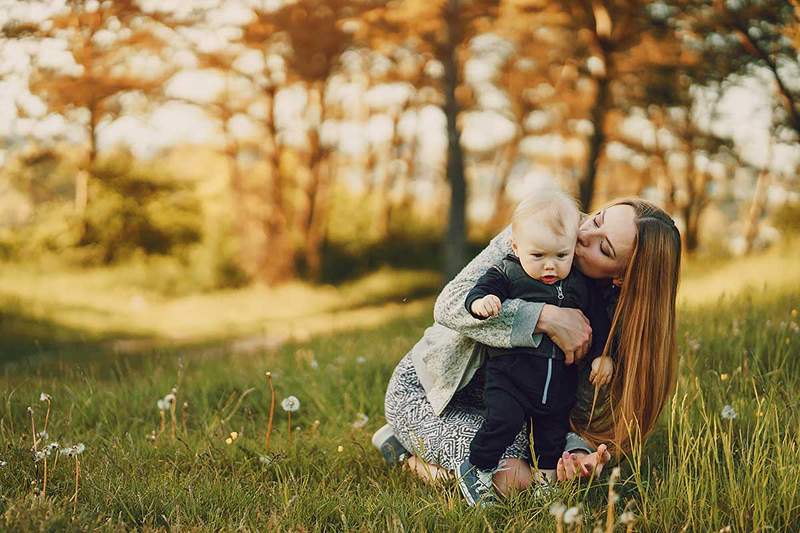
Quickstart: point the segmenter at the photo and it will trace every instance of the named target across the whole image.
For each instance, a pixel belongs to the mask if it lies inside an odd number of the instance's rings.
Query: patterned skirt
[[[385,398],[385,414],[387,421],[392,427],[398,440],[415,455],[432,464],[454,471],[469,455],[470,443],[484,421],[485,406],[483,401],[484,367],[480,368],[467,386],[458,391],[439,417],[435,414],[416,373],[413,361],[408,353],[398,364],[389,382]],[[520,458],[530,462],[531,457],[527,431],[523,425],[515,440],[504,453],[503,458]]]

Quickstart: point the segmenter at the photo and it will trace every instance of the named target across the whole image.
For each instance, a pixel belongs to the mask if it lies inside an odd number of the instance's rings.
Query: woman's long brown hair
[[[658,418],[674,389],[677,370],[676,341],[676,300],[681,257],[681,242],[679,233],[673,221],[666,212],[648,202],[636,198],[614,201],[611,205],[630,205],[636,212],[635,222],[637,230],[631,257],[626,268],[618,301],[603,355],[615,352],[615,368],[606,403],[597,410],[588,428],[575,427],[583,437],[595,444],[608,443],[618,453],[630,450],[633,440],[644,440],[654,428]]]

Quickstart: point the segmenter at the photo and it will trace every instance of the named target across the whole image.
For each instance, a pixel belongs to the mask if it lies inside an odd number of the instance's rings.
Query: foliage
[[[200,217],[201,211],[191,183],[182,183],[154,168],[136,164],[129,155],[123,154],[102,159],[92,170],[97,179],[90,190],[92,201],[83,215],[76,213],[73,204],[55,195],[47,202],[42,203],[27,223],[7,237],[8,246],[16,251],[19,258],[32,258],[43,252],[57,254],[83,264],[107,264],[130,258],[137,254],[179,254],[201,239]],[[37,169],[31,169],[30,182],[35,180]]]

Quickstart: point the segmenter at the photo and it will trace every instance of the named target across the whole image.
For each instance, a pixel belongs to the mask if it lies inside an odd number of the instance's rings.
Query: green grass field
[[[108,290],[86,283],[74,289],[94,311],[73,309],[78,303],[43,289],[31,297],[35,280],[9,268],[0,292],[8,305],[0,317],[3,365],[0,372],[0,530],[121,529],[304,531],[555,530],[547,504],[524,492],[487,511],[467,507],[453,482],[431,488],[404,471],[387,469],[368,441],[372,432],[383,423],[383,392],[393,368],[431,321],[431,297],[402,303],[402,292],[421,287],[420,297],[431,283],[407,277],[397,285],[374,279],[368,290],[337,293],[329,287],[307,303],[322,325],[248,350],[235,350],[224,338],[224,327],[185,343],[155,343],[139,350],[117,350],[106,342],[116,334],[139,338],[184,321],[187,332],[202,331],[217,309],[224,310],[236,335],[272,331],[250,317],[234,318],[250,309],[241,303],[276,293],[206,295],[174,318],[166,310],[143,316],[129,327],[117,312]],[[680,381],[654,437],[622,461],[615,520],[625,508],[636,516],[635,531],[797,530],[800,526],[800,339],[798,254],[785,249],[710,270],[690,264],[683,282],[679,320]],[[553,500],[582,507],[584,531],[606,522],[609,470],[599,479],[561,486]],[[33,462],[31,418],[25,408],[32,406],[37,432],[42,430],[49,404],[39,399],[43,391],[53,396],[44,445],[56,440],[62,447],[83,442],[76,502],[75,458],[57,454],[48,457],[46,496],[44,492],[44,461]],[[301,300],[314,289],[290,287],[294,315],[270,318],[268,325],[283,326],[303,315]],[[266,373],[270,370],[278,403],[269,452],[264,445],[270,400]],[[169,411],[162,430],[157,401],[176,387],[175,438]],[[292,417],[292,433],[279,401],[291,394],[300,399],[300,408]],[[94,312],[102,326],[95,332],[82,327]],[[764,284],[764,268],[776,273],[777,282]],[[721,416],[726,405],[736,412],[735,419]],[[199,313],[200,326],[190,325],[191,312]]]

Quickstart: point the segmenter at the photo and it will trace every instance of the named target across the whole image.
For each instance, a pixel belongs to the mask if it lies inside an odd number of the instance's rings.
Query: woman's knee
[[[504,495],[514,492],[527,489],[530,485],[532,477],[530,465],[524,460],[516,458],[507,458],[502,461],[500,469],[494,474],[493,479],[495,485],[498,491]]]

